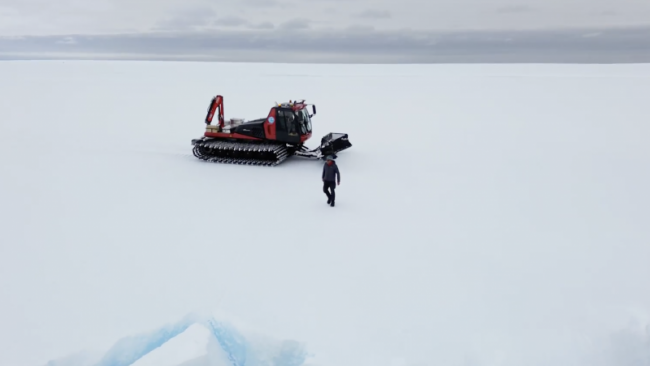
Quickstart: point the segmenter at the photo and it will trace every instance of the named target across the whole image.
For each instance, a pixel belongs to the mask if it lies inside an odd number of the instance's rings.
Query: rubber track
[[[197,141],[193,149],[193,154],[198,158],[210,162],[246,165],[271,166],[275,166],[281,163],[290,156],[285,144],[265,142],[236,142],[216,140],[207,140],[205,141]]]

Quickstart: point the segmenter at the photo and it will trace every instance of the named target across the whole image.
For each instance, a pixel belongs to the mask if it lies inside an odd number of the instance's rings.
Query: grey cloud
[[[279,27],[280,29],[289,30],[301,30],[308,29],[310,26],[309,22],[305,20],[301,19],[293,19],[282,23]]]
[[[254,24],[250,26],[253,29],[266,30],[275,28],[275,26],[273,23],[269,22],[261,22],[263,23]]]
[[[71,45],[73,45],[77,43],[77,40],[73,37],[64,37],[59,39],[55,42],[58,44]]]
[[[512,5],[508,5],[497,8],[497,12],[503,14],[512,14],[525,13],[530,12],[535,10],[531,7],[526,5],[514,4]]]
[[[611,10],[606,10],[598,12],[597,11],[597,15],[607,17],[618,16],[619,14],[618,12]]]
[[[346,32],[351,33],[369,33],[374,31],[376,29],[372,26],[360,25],[353,25],[355,26],[350,26],[346,28],[345,29]]]
[[[335,32],[301,31],[299,37],[287,38],[285,31],[224,31],[209,33],[178,33],[99,36],[69,35],[77,44],[57,44],[68,37],[44,37],[0,38],[0,59],[55,59],[60,58],[185,60],[285,62],[404,63],[529,63],[611,63],[650,62],[650,27],[638,28],[585,29],[525,32],[458,32],[452,33],[377,31],[361,28],[356,32],[345,31]],[[288,23],[300,27],[299,23]],[[600,34],[594,37],[583,36]]]
[[[392,17],[390,16],[392,16],[390,12],[385,10],[376,10],[370,9],[372,10],[367,10],[360,13],[357,13],[356,16],[360,18],[373,19],[387,19]]]
[[[240,17],[226,17],[218,19],[212,23],[216,26],[222,26],[235,27],[242,26],[248,24],[248,21]]]
[[[184,11],[180,12],[157,23],[157,25],[153,28],[156,30],[182,30],[191,29],[204,26],[209,25],[216,15],[215,11],[210,7],[198,7],[196,8],[190,8]]]
[[[260,7],[272,7],[277,6],[281,4],[278,0],[240,0],[240,4],[245,6]]]
[[[324,9],[323,8],[323,12],[330,15],[341,14],[341,12],[339,9],[332,7],[328,7]]]
[[[386,30],[407,26],[422,30],[491,29],[547,29],[561,27],[598,27],[605,25],[629,26],[643,24],[649,25],[650,0],[622,0],[614,3],[610,0],[571,0],[568,5],[566,0],[496,0],[488,2],[477,0],[424,2],[415,0],[369,2],[358,0],[310,0],[306,3],[295,0],[242,0],[238,1],[214,0],[158,0],[153,7],[151,0],[105,0],[98,2],[82,2],[78,0],[63,0],[55,3],[42,0],[21,1],[17,0],[5,0],[0,7],[8,13],[0,16],[0,35],[43,35],[68,34],[72,32],[105,34],[149,32],[153,30],[175,31],[180,30],[205,30],[217,17],[240,16],[252,23],[270,21],[279,25],[287,16],[329,23],[327,27],[340,29],[359,22],[363,18],[365,23],[375,22],[375,26]],[[607,12],[615,11],[618,15],[606,17]],[[318,24],[310,28],[324,28]],[[126,8],[130,16],[124,16]],[[333,8],[340,14],[332,14]],[[208,9],[215,9],[216,14]]]
[[[270,22],[252,23],[244,18],[238,17],[224,17],[217,20],[213,22],[213,26],[217,27],[246,28],[256,30],[267,30],[274,29],[275,25]]]

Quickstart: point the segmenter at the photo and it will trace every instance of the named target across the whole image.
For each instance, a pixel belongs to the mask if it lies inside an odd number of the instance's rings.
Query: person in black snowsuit
[[[324,183],[323,188],[324,193],[327,195],[328,199],[327,203],[334,208],[335,202],[335,189],[337,185],[340,185],[340,172],[332,156],[328,156],[326,162],[323,167],[322,178]]]

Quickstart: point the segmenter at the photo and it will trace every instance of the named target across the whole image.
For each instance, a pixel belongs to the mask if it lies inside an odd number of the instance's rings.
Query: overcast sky
[[[178,38],[209,40],[207,45],[194,45],[190,51],[185,44],[185,58],[296,59],[315,58],[313,52],[322,52],[322,57],[340,60],[382,59],[386,61],[428,61],[462,59],[469,61],[490,59],[549,60],[560,57],[569,61],[614,59],[624,61],[650,59],[647,49],[650,24],[650,0],[432,0],[428,1],[406,0],[241,0],[235,1],[213,0],[63,0],[55,2],[43,0],[3,0],[0,7],[0,57],[9,58],[27,55],[47,57],[63,53],[67,54],[154,58],[177,57]],[[440,32],[459,34],[480,41],[481,45],[463,45],[462,52],[472,54],[461,56],[444,48],[429,52],[443,37]],[[525,52],[509,43],[509,49],[496,49],[496,55],[491,50],[495,39],[504,42],[520,41],[527,45]],[[261,39],[273,44],[283,39],[284,49],[279,56],[276,49],[263,49],[254,43]],[[396,55],[395,42],[398,38],[416,44]],[[286,41],[288,36],[314,41],[297,47]],[[581,41],[566,48],[557,48],[553,42],[561,43],[576,37]],[[111,37],[111,45],[98,46],[96,35]],[[375,45],[374,51],[358,51],[354,45],[366,46]],[[215,38],[220,40],[218,57],[214,52]],[[59,37],[55,38],[15,38],[20,36]],[[328,40],[328,50],[320,47],[322,40]],[[129,47],[124,47],[126,34],[130,35]],[[621,29],[626,32],[623,39],[611,39],[620,36]],[[624,52],[614,44],[626,44]],[[233,53],[226,57],[223,50],[229,50]],[[242,46],[242,38],[248,46]]]

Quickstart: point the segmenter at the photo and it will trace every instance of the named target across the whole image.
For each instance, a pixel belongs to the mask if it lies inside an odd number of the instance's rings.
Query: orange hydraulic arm
[[[205,119],[205,122],[208,126],[212,122],[215,112],[218,108],[218,122],[220,127],[224,127],[224,112],[223,97],[220,95],[216,95],[212,100],[208,109],[208,112]]]

